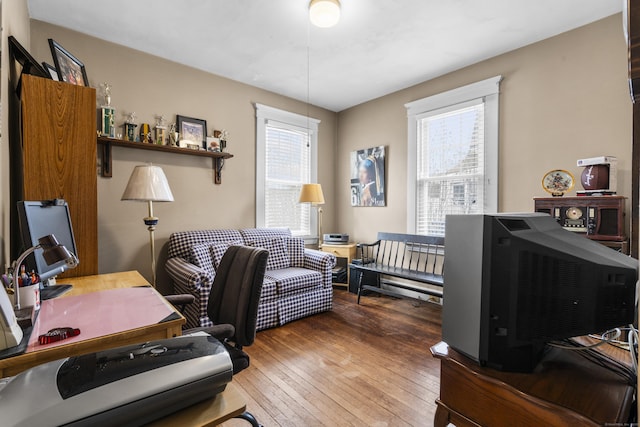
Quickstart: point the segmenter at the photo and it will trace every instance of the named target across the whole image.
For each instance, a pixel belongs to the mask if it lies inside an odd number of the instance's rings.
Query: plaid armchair
[[[332,310],[332,293],[331,272],[336,262],[335,255],[305,248],[303,239],[292,237],[289,229],[244,229],[242,230],[214,230],[192,231],[173,233],[169,240],[168,258],[165,269],[173,281],[175,292],[194,295],[195,303],[187,306],[184,313],[187,320],[187,327],[205,327],[211,325],[206,309],[217,266],[228,246],[241,245],[262,247],[270,251],[258,310],[257,329],[260,330],[280,325],[316,313]]]

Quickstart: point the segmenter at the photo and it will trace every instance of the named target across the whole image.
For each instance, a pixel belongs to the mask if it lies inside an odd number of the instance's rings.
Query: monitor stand
[[[40,297],[42,301],[55,298],[71,290],[72,285],[68,284],[61,284],[57,285],[46,286],[40,289]]]

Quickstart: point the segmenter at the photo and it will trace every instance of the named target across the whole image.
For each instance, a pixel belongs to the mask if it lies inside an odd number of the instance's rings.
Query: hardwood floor
[[[441,308],[434,304],[412,300],[402,300],[385,297],[363,297],[361,305],[356,305],[355,296],[342,290],[335,290],[333,311],[313,316],[273,329],[259,332],[255,344],[245,350],[251,355],[251,366],[233,379],[245,397],[249,409],[265,427],[278,426],[431,426],[436,407],[434,402],[439,393],[439,361],[431,357],[429,348],[441,339]],[[224,423],[224,427],[247,426],[247,422],[235,420]]]

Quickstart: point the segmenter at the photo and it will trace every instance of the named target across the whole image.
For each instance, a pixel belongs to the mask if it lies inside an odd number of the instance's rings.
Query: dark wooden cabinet
[[[433,426],[445,427],[451,423],[458,427],[503,426],[535,427],[546,426],[583,426],[628,425],[633,405],[634,387],[616,372],[616,363],[628,364],[629,356],[625,351],[607,345],[606,357],[601,364],[593,362],[574,351],[550,347],[533,373],[516,373],[499,371],[482,366],[442,342],[431,348],[432,355],[441,361],[440,393]]]
[[[565,229],[582,234],[586,237],[627,254],[629,253],[625,216],[625,204],[626,198],[621,196],[588,196],[583,197],[556,197],[534,198],[534,207],[535,211],[549,214],[559,222]]]
[[[78,267],[65,273],[66,277],[98,274],[97,215],[97,181],[96,164],[97,160],[96,131],[96,91],[92,88],[73,85],[23,74],[21,92],[21,125],[22,135],[16,158],[22,160],[13,165],[12,175],[20,184],[16,186],[15,200],[43,200],[62,198],[68,201],[80,263]]]

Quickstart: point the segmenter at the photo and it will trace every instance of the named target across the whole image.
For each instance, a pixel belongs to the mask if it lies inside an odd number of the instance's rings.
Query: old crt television
[[[446,260],[444,270],[444,290],[442,328],[442,339],[450,346],[484,365],[506,371],[529,372],[538,364],[546,342],[599,332],[634,323],[638,261],[579,235],[565,230],[549,215],[538,213],[524,214],[452,215],[446,216]]]
[[[24,201],[18,202],[18,216],[22,240],[23,251],[38,244],[38,239],[51,234],[55,235],[60,244],[64,245],[70,252],[77,254],[76,246],[68,206],[64,200],[60,199],[46,201]],[[45,283],[49,279],[64,272],[67,268],[67,264],[63,261],[52,265],[47,265],[42,255],[42,251],[40,248],[27,258],[25,263],[27,271],[35,270],[41,278],[41,283]],[[46,291],[42,295],[46,300]],[[60,291],[64,288],[58,287]]]

